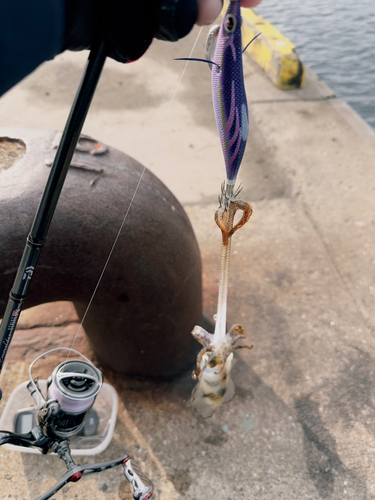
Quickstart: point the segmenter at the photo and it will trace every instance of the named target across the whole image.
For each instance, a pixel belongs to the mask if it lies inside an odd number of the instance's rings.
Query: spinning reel
[[[8,402],[0,422],[0,427],[11,427],[13,430],[0,430],[0,445],[16,445],[11,448],[23,451],[33,451],[38,450],[44,454],[54,452],[66,463],[67,471],[55,485],[37,500],[47,500],[69,482],[76,482],[84,476],[106,470],[118,465],[123,465],[124,475],[131,485],[134,500],[145,500],[151,498],[153,491],[153,484],[141,471],[128,454],[110,462],[81,465],[75,464],[71,454],[93,454],[104,450],[108,445],[112,436],[117,412],[117,393],[109,384],[103,384],[101,372],[83,355],[71,348],[57,348],[43,354],[34,360],[29,369],[30,382],[22,384],[14,392]],[[33,366],[42,357],[57,350],[67,350],[80,356],[80,359],[67,359],[57,366],[46,382],[32,377]],[[34,397],[35,406],[19,410],[21,400],[27,401],[26,395]],[[102,389],[108,394],[101,403],[99,395]],[[93,444],[98,446],[92,450]],[[98,404],[94,404],[98,398]]]

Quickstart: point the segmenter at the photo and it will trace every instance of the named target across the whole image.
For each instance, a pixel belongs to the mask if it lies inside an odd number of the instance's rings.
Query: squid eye
[[[228,34],[234,32],[235,28],[236,28],[237,22],[236,18],[231,14],[228,14],[225,20],[225,28],[226,34]]]

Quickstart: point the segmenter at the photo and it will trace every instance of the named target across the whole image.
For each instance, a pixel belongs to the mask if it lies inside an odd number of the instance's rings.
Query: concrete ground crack
[[[367,321],[367,319],[361,310],[355,298],[352,293],[351,289],[349,285],[343,276],[336,261],[323,237],[319,228],[313,217],[310,212],[306,203],[302,202],[303,211],[311,226],[313,230],[319,239],[325,251],[336,271],[346,291],[355,305],[356,310],[359,317],[363,322],[366,326],[369,331],[371,328]]]
[[[301,98],[279,99],[275,99],[255,100],[249,101],[249,104],[259,104],[280,103],[311,102],[321,102],[333,100],[337,99],[337,96],[333,94],[333,95],[314,98]]]

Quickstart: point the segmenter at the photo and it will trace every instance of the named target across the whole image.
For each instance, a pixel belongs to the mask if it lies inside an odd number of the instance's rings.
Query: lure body
[[[249,130],[248,110],[243,75],[242,55],[241,16],[241,0],[231,0],[219,32],[213,60],[215,64],[212,68],[212,86],[213,104],[216,121],[224,156],[227,178],[230,184],[234,184],[238,173],[245,149]]]

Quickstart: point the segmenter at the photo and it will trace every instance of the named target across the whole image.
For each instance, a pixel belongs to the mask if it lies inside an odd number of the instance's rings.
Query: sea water
[[[375,0],[361,0],[357,2],[350,0],[264,0],[261,5],[254,10],[270,22],[295,44],[297,51],[302,62],[309,67],[341,98],[350,104],[371,126],[375,129]]]

